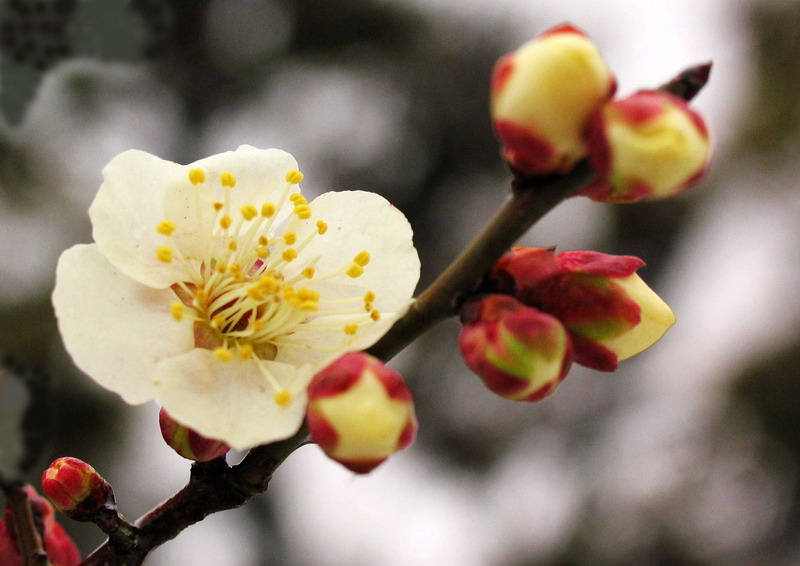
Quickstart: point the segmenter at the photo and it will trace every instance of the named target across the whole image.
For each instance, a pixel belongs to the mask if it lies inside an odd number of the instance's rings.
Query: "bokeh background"
[[[649,264],[641,273],[675,310],[679,322],[658,345],[607,375],[576,367],[554,396],[535,405],[517,404],[492,396],[458,359],[456,321],[442,324],[394,360],[415,394],[421,428],[417,444],[364,478],[352,475],[309,446],[297,451],[277,473],[266,495],[194,526],[150,556],[148,565],[309,566],[791,565],[800,563],[800,260],[800,1],[785,0],[247,0],[2,0],[0,15],[0,349],[5,376],[0,381],[0,473],[37,482],[39,472],[56,456],[71,455],[90,461],[115,487],[122,512],[134,519],[183,486],[190,467],[160,441],[154,405],[130,408],[74,369],[57,335],[49,299],[56,260],[63,249],[91,239],[87,209],[100,183],[100,170],[116,153],[134,147],[183,163],[245,144],[290,150],[306,175],[304,192],[363,188],[383,194],[409,216],[423,264],[421,286],[431,281],[505,198],[509,177],[499,158],[487,111],[489,73],[496,58],[545,28],[569,19],[589,32],[618,76],[621,94],[663,82],[686,66],[713,59],[713,79],[694,104],[713,124],[716,160],[706,183],[688,196],[662,203],[610,206],[572,198],[526,235],[526,244],[639,255]],[[96,528],[63,520],[85,554],[104,539]]]

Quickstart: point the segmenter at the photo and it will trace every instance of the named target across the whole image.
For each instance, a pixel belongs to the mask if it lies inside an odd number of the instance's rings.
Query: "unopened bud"
[[[512,167],[524,174],[531,175],[568,172],[585,153],[583,134],[588,118],[604,102],[612,96],[616,88],[616,82],[596,47],[584,32],[570,25],[561,25],[545,32],[499,60],[494,69],[491,88],[491,110],[494,129],[501,143],[504,157]]]
[[[387,367],[379,360],[364,353],[350,353],[342,356],[314,376],[308,388],[308,403],[307,420],[311,437],[329,457],[357,473],[367,473],[383,462],[391,455],[407,447],[414,441],[417,425],[411,394],[400,375]]]
[[[35,524],[42,539],[44,549],[47,554],[48,562],[51,566],[76,566],[81,562],[80,554],[75,544],[60,525],[56,522],[54,508],[29,485],[22,488],[27,494]],[[13,514],[7,504],[4,515],[4,519],[0,520],[0,566],[22,566],[28,562],[27,557],[25,561],[20,554],[17,532],[18,530],[14,524]]]
[[[684,192],[702,178],[707,169],[710,152],[710,141],[707,127],[702,118],[681,99],[668,93],[657,91],[641,91],[629,97],[609,103],[596,112],[590,121],[587,133],[588,158],[599,175],[599,179],[580,192],[594,200],[606,202],[633,202],[646,199],[668,198]]]
[[[514,400],[537,401],[551,394],[567,373],[571,364],[571,342],[566,330],[557,319],[534,308],[526,306],[512,297],[498,294],[485,297],[467,304],[462,310],[462,319],[464,326],[459,338],[459,346],[465,362],[484,382],[489,389],[502,396]]]
[[[97,512],[109,503],[114,504],[114,495],[111,486],[97,473],[93,467],[79,459],[70,457],[64,457],[56,460],[43,472],[41,482],[43,491],[57,509],[72,519],[79,521],[87,521],[92,520]]]
[[[159,414],[159,423],[163,439],[177,454],[187,459],[200,462],[206,462],[225,455],[230,451],[230,446],[220,440],[210,439],[201,435],[192,429],[183,425],[171,418],[169,414],[162,408]]]
[[[557,259],[566,272],[547,286],[542,297],[542,309],[559,319],[570,332],[575,352],[575,362],[602,371],[615,371],[618,362],[641,352],[659,340],[675,321],[673,313],[663,300],[634,272],[645,263],[641,259],[631,256],[615,256],[589,251],[571,251],[557,254]]]
[[[514,247],[500,258],[489,273],[489,280],[494,291],[511,295],[530,306],[538,306],[541,301],[540,296],[547,283],[563,272],[563,268],[557,260],[554,248]]]

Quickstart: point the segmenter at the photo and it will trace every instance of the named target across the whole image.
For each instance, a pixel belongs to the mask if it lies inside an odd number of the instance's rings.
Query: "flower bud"
[[[599,179],[580,192],[594,200],[606,202],[634,202],[639,200],[666,198],[680,194],[700,180],[707,169],[710,151],[710,142],[707,128],[702,118],[687,106],[685,101],[668,93],[656,91],[643,91],[605,105],[592,116],[587,132],[587,144],[590,162],[599,175]]]
[[[515,51],[499,59],[493,71],[491,87],[491,110],[494,128],[501,143],[504,157],[511,166],[523,174],[532,175],[567,172],[585,153],[583,134],[588,118],[601,104],[612,96],[616,88],[616,82],[597,49],[584,32],[570,25],[561,25],[544,32]]]
[[[571,341],[565,329],[557,319],[534,308],[526,306],[512,297],[498,294],[488,296],[466,304],[461,314],[464,327],[459,338],[460,350],[467,365],[479,375],[489,389],[502,396],[514,400],[537,401],[552,393],[571,367],[572,354]]]
[[[56,522],[54,508],[30,486],[25,486],[34,519],[34,523],[40,531],[44,549],[47,554],[49,563],[53,566],[76,566],[81,562],[80,554],[75,544],[60,525]],[[17,531],[10,508],[6,506],[4,520],[0,520],[0,566],[23,566],[26,562],[21,558],[17,536]]]
[[[186,459],[201,462],[206,462],[225,455],[230,451],[230,447],[222,441],[204,437],[192,429],[177,422],[162,408],[159,414],[159,423],[163,439],[177,454]]]
[[[634,271],[645,264],[641,259],[630,256],[615,256],[589,251],[573,251],[558,253],[556,257],[566,272],[549,283],[542,293],[542,309],[560,320],[569,331],[573,342],[576,363],[602,371],[614,371],[619,361],[626,359],[646,349],[659,340],[675,321],[673,313],[663,300],[654,293]]]
[[[79,459],[70,457],[64,457],[56,460],[43,472],[41,480],[42,490],[57,509],[72,519],[79,521],[87,521],[92,519],[99,510],[105,507],[107,503],[114,504],[114,495],[111,486],[95,471],[93,467]]]
[[[385,366],[380,360],[363,353],[350,353],[342,356],[314,376],[308,388],[308,399],[307,421],[312,438],[328,456],[356,473],[367,473],[379,465],[391,455],[409,446],[415,438],[417,426],[411,394],[400,375]]]

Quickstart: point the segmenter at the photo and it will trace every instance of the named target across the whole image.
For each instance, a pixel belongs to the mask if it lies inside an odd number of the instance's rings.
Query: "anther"
[[[298,184],[303,180],[304,176],[299,170],[293,170],[288,172],[285,178],[286,182],[293,184]]]
[[[268,239],[266,236],[262,235],[260,237],[259,235],[258,241],[259,245],[263,246],[267,246],[268,244]]]
[[[255,206],[249,204],[242,207],[241,212],[242,216],[248,221],[252,220],[252,219],[258,215],[258,212]]]
[[[246,344],[242,346],[241,345],[238,351],[238,355],[241,360],[245,360],[249,359],[253,356],[254,352],[253,348],[250,344]]]
[[[376,297],[375,293],[373,291],[369,291],[364,295],[364,299],[363,299],[365,303],[372,303],[375,301]]]
[[[288,232],[283,235],[283,239],[286,245],[290,245],[294,244],[297,240],[297,235],[293,232]]]
[[[269,250],[267,247],[261,246],[256,248],[256,254],[258,258],[262,259],[266,259],[269,255]]]
[[[344,326],[344,333],[348,335],[355,335],[358,330],[359,326],[358,324],[350,324]]]
[[[183,303],[175,301],[170,306],[170,311],[173,318],[177,321],[183,320],[184,312],[184,307]]]
[[[232,220],[230,216],[226,215],[224,215],[220,220],[219,222],[220,226],[224,229],[228,229],[231,225],[232,224]]]
[[[173,258],[173,253],[171,248],[165,246],[161,246],[156,249],[156,256],[160,261],[164,263],[168,263],[172,262]]]
[[[297,258],[298,254],[297,250],[293,248],[289,248],[284,251],[282,255],[283,259],[287,262],[289,262]]]
[[[218,212],[224,208],[224,203],[218,201],[213,203],[213,208]]]
[[[238,247],[238,245],[236,241],[234,240],[235,241],[231,241],[228,245],[228,249],[231,251],[236,251]]]
[[[274,398],[276,404],[283,407],[288,405],[292,401],[292,396],[289,391],[285,389],[275,393]]]
[[[303,269],[301,273],[302,273],[303,277],[307,278],[308,279],[312,279],[315,274],[315,268],[311,267],[306,267],[308,268]]]
[[[346,271],[347,276],[352,278],[356,278],[362,275],[364,271],[364,268],[356,263],[353,263]]]
[[[366,251],[361,251],[354,257],[353,261],[357,264],[363,267],[367,265],[371,259],[370,254]]]
[[[318,220],[317,223],[316,222],[318,234],[322,235],[323,233],[324,235],[328,228],[328,224],[321,220]]]
[[[298,219],[303,220],[310,218],[312,216],[312,212],[311,208],[308,204],[296,205],[294,209],[294,213]]]
[[[370,312],[370,318],[374,321],[378,321],[380,318],[380,312],[376,309],[375,309]]]
[[[177,226],[172,222],[167,220],[163,220],[157,225],[156,230],[159,233],[165,236],[169,236],[173,233]]]
[[[230,172],[226,171],[220,174],[220,183],[225,187],[234,187],[236,184],[236,178],[234,174]]]
[[[232,355],[229,349],[223,347],[219,347],[214,350],[214,354],[217,359],[221,361],[228,361],[232,359]]]
[[[192,168],[188,173],[188,177],[190,181],[193,185],[201,184],[205,182],[205,172],[200,168]]]
[[[276,211],[276,206],[272,203],[264,203],[261,208],[261,215],[266,218],[270,218],[274,215]]]

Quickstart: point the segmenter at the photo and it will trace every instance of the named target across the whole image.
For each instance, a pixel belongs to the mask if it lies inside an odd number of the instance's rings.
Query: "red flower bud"
[[[312,438],[328,456],[356,473],[367,473],[379,465],[391,455],[409,446],[415,438],[417,426],[411,394],[400,375],[385,366],[380,360],[363,353],[350,353],[342,356],[314,376],[308,388],[308,399],[307,421]]]
[[[469,367],[479,375],[489,389],[502,396],[514,400],[537,401],[552,393],[567,373],[571,364],[571,342],[566,330],[556,318],[524,305],[512,297],[505,295],[491,295],[467,304],[462,310],[462,319],[464,326],[459,338],[459,344],[463,358]]]
[[[163,439],[176,453],[184,458],[195,461],[204,462],[223,456],[230,451],[230,447],[222,441],[208,438],[201,435],[192,429],[177,422],[162,408],[159,414],[159,423]]]
[[[495,131],[502,144],[504,157],[512,167],[525,174],[532,175],[567,172],[585,153],[583,134],[588,119],[598,106],[611,97],[616,88],[616,83],[596,47],[582,31],[570,25],[562,25],[548,30],[498,61],[493,72],[491,88],[491,112]]]
[[[72,519],[79,521],[87,521],[92,519],[95,514],[109,503],[114,504],[114,497],[112,488],[90,465],[76,458],[64,457],[56,460],[43,472],[41,482],[43,491],[57,509]]]
[[[599,179],[582,190],[581,194],[602,202],[634,202],[639,200],[665,198],[682,193],[701,179],[707,169],[710,151],[708,129],[702,118],[681,99],[668,93],[657,91],[641,91],[629,97],[606,104],[592,116],[587,131],[587,144],[590,161],[599,175]]]
[[[630,256],[615,256],[589,251],[561,252],[555,257],[566,272],[549,282],[541,292],[542,309],[558,318],[571,333],[577,363],[602,371],[615,371],[618,362],[639,353],[657,341],[675,321],[672,311],[634,272],[645,263],[641,259]]]
[[[44,549],[48,556],[49,563],[53,566],[77,566],[81,560],[79,551],[72,540],[55,520],[55,513],[52,506],[43,498],[37,494],[33,487],[27,486],[23,489],[27,492],[30,502],[35,524],[41,528],[40,534],[42,538]],[[6,507],[4,520],[0,520],[0,566],[21,566],[25,563],[21,557],[13,518],[10,509]]]

